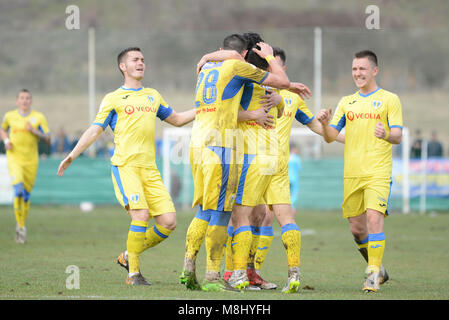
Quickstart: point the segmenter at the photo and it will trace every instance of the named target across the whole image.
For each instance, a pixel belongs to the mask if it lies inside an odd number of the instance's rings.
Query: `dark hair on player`
[[[274,57],[279,56],[283,63],[283,65],[285,65],[286,59],[286,55],[284,50],[278,47],[273,47],[273,55],[276,56]]]
[[[250,51],[248,51],[248,53],[246,57],[246,61],[251,64],[261,69],[266,71],[267,70],[269,65],[266,59],[260,57],[257,53],[252,50]]]
[[[254,48],[260,49],[260,47],[256,45],[260,42],[264,42],[264,41],[258,33],[251,32],[247,32],[243,34],[243,36],[247,42],[247,49],[248,51],[245,57],[245,59],[247,62],[252,64],[261,69],[266,70],[267,70],[269,65],[267,61],[259,56],[259,55],[252,50]]]
[[[378,66],[378,61],[377,57],[375,53],[369,50],[363,50],[354,54],[354,57],[357,58],[364,58],[366,57],[370,61],[376,66]]]
[[[240,53],[242,53],[247,47],[247,42],[244,37],[238,34],[232,34],[228,36],[223,40],[223,49],[228,50],[234,50]]]
[[[249,51],[255,47],[257,43],[261,42],[265,42],[264,41],[261,37],[260,34],[252,32],[247,32],[243,34],[243,36],[247,42],[247,50]]]
[[[24,88],[22,89],[18,92],[17,98],[20,94],[21,93],[27,93],[31,96],[32,96],[30,91],[27,89]]]
[[[138,47],[128,47],[120,52],[117,57],[117,62],[119,69],[123,76],[123,71],[121,70],[119,66],[120,64],[126,56],[128,52],[135,51],[141,52],[141,49]]]

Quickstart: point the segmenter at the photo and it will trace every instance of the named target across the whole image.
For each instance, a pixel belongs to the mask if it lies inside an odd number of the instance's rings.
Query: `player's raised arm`
[[[332,115],[332,108],[328,108],[330,109],[326,109],[320,110],[316,117],[319,122],[321,123],[322,127],[322,133],[324,140],[328,143],[334,142],[339,134],[338,130],[330,126],[329,125]]]
[[[96,125],[91,125],[83,134],[78,142],[74,148],[64,160],[62,160],[59,166],[57,175],[62,177],[65,171],[77,157],[87,149],[99,136],[103,131],[103,127]]]
[[[266,79],[262,83],[262,84],[274,87],[280,89],[290,89],[290,82],[283,68],[276,60],[273,55],[273,51],[272,47],[268,44],[263,42],[256,43],[260,48],[260,50],[256,48],[251,49],[256,52],[260,57],[266,59],[269,64],[271,71],[268,75]]]
[[[178,113],[174,111],[166,118],[165,117],[164,121],[174,126],[179,127],[183,126],[191,122],[195,119],[196,109],[191,109],[186,111]]]

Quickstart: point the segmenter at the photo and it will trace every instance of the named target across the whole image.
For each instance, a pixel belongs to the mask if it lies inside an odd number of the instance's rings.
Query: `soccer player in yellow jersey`
[[[41,139],[50,145],[50,136],[46,118],[42,113],[31,109],[32,101],[32,94],[26,89],[22,89],[18,94],[16,102],[18,108],[5,114],[1,126],[0,133],[5,145],[9,171],[14,189],[14,211],[16,219],[16,234],[15,239],[17,243],[25,244],[27,234],[25,225],[27,216],[30,208],[30,196],[34,185],[37,172],[39,159],[38,148],[38,141]]]
[[[326,142],[332,142],[337,136],[340,130],[345,126],[344,173],[344,198],[342,206],[343,216],[348,219],[351,231],[360,249],[366,247],[367,265],[366,272],[367,276],[363,286],[364,292],[377,292],[380,284],[389,278],[382,266],[382,260],[385,247],[384,219],[388,214],[387,208],[391,188],[392,158],[392,144],[400,144],[402,137],[402,128],[403,124],[401,103],[397,95],[379,87],[376,81],[378,70],[377,58],[374,52],[366,50],[355,53],[352,64],[352,74],[355,84],[359,89],[356,93],[342,98],[338,104],[335,114],[331,120],[332,109],[322,110],[316,115],[323,127],[323,135]]]
[[[276,128],[279,144],[280,167],[271,180],[262,203],[268,203],[272,208],[281,227],[282,239],[287,249],[288,264],[289,268],[287,285],[283,288],[283,292],[288,293],[297,292],[299,288],[300,232],[294,219],[289,215],[290,203],[290,194],[288,170],[289,147],[290,135],[293,119],[307,126],[315,133],[322,134],[321,124],[315,118],[306,105],[303,99],[310,97],[310,92],[307,87],[297,82],[296,87],[289,90],[280,90],[281,98],[284,102],[283,116],[278,119]],[[273,230],[272,226],[273,214],[264,204],[255,207],[252,212],[252,218],[253,242],[248,262],[247,274],[251,284],[264,289],[275,289],[276,285],[266,281],[260,276],[260,269],[273,240]],[[281,48],[273,48],[275,59],[285,68],[286,54]],[[344,142],[344,136],[340,135],[336,138],[340,142]],[[274,99],[275,95],[264,97],[269,101]],[[296,239],[296,241],[289,240],[289,238]],[[302,87],[302,91],[297,89]]]
[[[127,250],[119,256],[118,263],[129,271],[125,282],[130,285],[151,285],[140,273],[140,256],[143,251],[156,245],[165,240],[176,227],[176,214],[172,200],[163,183],[155,162],[155,152],[154,141],[156,117],[175,126],[181,126],[192,121],[196,115],[194,109],[179,113],[175,112],[155,89],[142,87],[142,81],[145,70],[145,64],[143,55],[140,49],[136,47],[124,49],[118,56],[118,66],[124,77],[124,85],[105,96],[93,124],[86,130],[73,150],[61,163],[58,170],[58,175],[62,176],[71,163],[94,142],[109,125],[114,133],[115,152],[111,159],[112,169],[112,178],[116,196],[119,202],[127,211],[131,217],[131,222],[127,242]],[[150,217],[155,219],[154,226],[148,227]]]
[[[186,237],[186,248],[183,271],[179,281],[191,289],[201,289],[207,291],[221,291],[230,289],[221,279],[220,274],[221,262],[227,237],[226,230],[235,198],[237,178],[236,151],[234,140],[237,127],[238,108],[242,97],[244,84],[250,82],[254,82],[281,88],[289,87],[290,83],[285,73],[272,56],[272,48],[267,44],[263,43],[257,52],[262,58],[266,58],[272,66],[272,72],[266,72],[238,59],[205,63],[201,68],[198,77],[196,92],[196,99],[197,112],[192,131],[190,151],[190,159],[194,184],[194,195],[193,206],[199,205],[199,210],[189,227]],[[205,279],[202,286],[197,283],[195,272],[196,256],[205,237],[206,243],[206,251],[207,259]],[[240,57],[246,56],[246,40],[240,35],[234,34],[224,38],[223,49],[227,50],[235,50]],[[208,61],[207,57],[201,60]]]

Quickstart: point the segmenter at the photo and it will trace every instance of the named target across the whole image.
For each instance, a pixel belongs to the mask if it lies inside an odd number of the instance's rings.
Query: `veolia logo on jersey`
[[[351,111],[350,110],[347,114],[347,119],[351,121],[352,121],[355,119],[373,119],[380,120],[380,114],[372,113],[355,113]]]
[[[157,111],[158,110],[154,107],[146,106],[137,106],[127,105],[124,109],[125,113],[129,115],[133,114],[135,112],[151,112],[156,113]]]

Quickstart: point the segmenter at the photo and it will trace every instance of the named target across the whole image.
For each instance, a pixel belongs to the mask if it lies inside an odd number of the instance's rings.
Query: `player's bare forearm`
[[[259,109],[255,110],[239,110],[238,115],[238,122],[251,121],[255,121],[260,125],[264,127],[268,126],[272,126],[274,124],[273,117],[271,114],[267,113],[264,107],[260,107]]]
[[[69,156],[71,156],[73,160],[74,160],[88,148],[103,132],[103,128],[101,126],[95,125],[91,125],[82,135],[74,148],[70,153]]]
[[[328,125],[324,125],[322,126],[323,130],[323,136],[324,140],[328,143],[335,141],[339,133],[336,129]]]
[[[62,177],[65,171],[77,157],[87,149],[99,136],[103,132],[103,128],[97,125],[91,125],[82,135],[74,148],[65,159],[62,160],[59,166],[57,175]]]
[[[311,131],[312,131],[315,133],[324,137],[323,128],[320,122],[315,118],[313,118],[312,121],[307,124],[307,125]],[[345,144],[345,138],[344,134],[340,133],[339,133],[335,139],[335,141]]]
[[[237,59],[243,61],[244,61],[244,59],[237,51],[233,50],[219,50],[204,55],[197,64],[197,73],[199,73],[203,65],[209,61],[221,61],[233,59]]]
[[[174,111],[173,111],[171,115],[164,120],[166,122],[174,126],[179,127],[183,126],[191,122],[195,119],[196,109],[191,109],[186,111],[178,113]]]
[[[387,138],[386,141],[387,141],[392,144],[400,144],[402,140],[402,129],[400,128],[391,128],[390,133]]]
[[[287,75],[283,69],[283,68],[277,61],[273,56],[273,50],[271,46],[264,42],[260,42],[256,44],[260,47],[260,50],[256,48],[251,49],[254,51],[262,58],[266,59],[267,57],[271,57],[268,62],[271,70],[267,78],[263,82],[263,84],[274,87],[280,89],[286,89],[290,88],[290,82]]]

